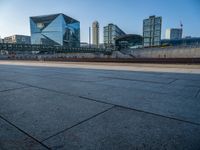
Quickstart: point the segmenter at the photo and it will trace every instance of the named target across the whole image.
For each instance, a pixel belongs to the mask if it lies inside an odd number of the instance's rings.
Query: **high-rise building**
[[[14,36],[5,37],[4,39],[4,43],[8,43],[19,44],[31,44],[30,36],[22,35],[12,35]]]
[[[72,18],[61,13],[60,13],[58,14],[57,14],[41,16],[30,17],[31,38],[31,43],[34,44],[54,45],[68,46],[71,47],[79,47],[80,45],[80,22]]]
[[[3,43],[3,40],[0,35],[0,43]]]
[[[159,46],[161,41],[161,37],[162,21],[162,17],[151,16],[147,19],[144,19],[143,22],[143,39],[144,37],[143,43],[144,47]]]
[[[166,32],[165,38],[168,39],[173,40],[177,40],[182,38],[182,34],[183,32],[182,28],[170,28],[172,29],[167,29]]]
[[[115,39],[123,35],[126,35],[126,33],[120,29],[117,25],[112,24],[108,24],[108,26],[105,26],[104,29],[104,43],[105,47],[109,47],[113,48],[115,45]]]
[[[94,23],[93,21],[92,28],[92,39],[93,43],[92,44],[97,47],[99,47],[99,24],[96,20]]]

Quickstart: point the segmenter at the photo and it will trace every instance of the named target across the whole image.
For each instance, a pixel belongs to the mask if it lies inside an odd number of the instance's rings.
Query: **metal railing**
[[[9,52],[9,51],[13,52],[17,52],[30,51],[30,52],[37,51],[41,52],[58,53],[90,53],[99,52],[103,53],[115,51],[113,49],[95,48],[91,48],[77,47],[73,47],[57,46],[45,45],[41,45],[23,44],[18,44],[4,43],[0,43],[0,50],[4,50]]]

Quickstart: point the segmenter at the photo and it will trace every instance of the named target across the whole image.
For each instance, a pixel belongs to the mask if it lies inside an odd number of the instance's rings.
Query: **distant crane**
[[[182,31],[181,32],[181,39],[183,36],[183,24],[181,20],[180,22],[180,26]]]

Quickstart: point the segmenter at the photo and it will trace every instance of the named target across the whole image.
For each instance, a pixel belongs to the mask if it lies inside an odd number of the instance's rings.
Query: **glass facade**
[[[56,45],[72,47],[80,47],[80,22],[74,19],[63,14],[53,14],[55,15],[38,16],[34,17],[30,17],[31,38],[31,44],[35,44],[52,45]]]
[[[161,37],[161,32],[162,22],[162,18],[160,17],[150,16],[149,18],[144,20],[143,23],[143,36],[144,40],[143,41],[144,47],[158,46],[160,45]]]
[[[167,29],[166,32],[166,39],[175,40],[181,39],[182,38],[182,34],[183,32],[182,28],[174,28],[170,29]]]
[[[108,24],[108,26],[104,27],[104,43],[105,47],[114,47],[115,45],[115,39],[123,35],[126,35],[125,32],[124,32],[117,26],[113,24]]]
[[[137,48],[142,47],[143,43],[143,37],[139,35],[133,34],[126,34],[128,35],[121,36],[115,39],[116,41],[115,40],[116,44],[115,45],[118,50],[133,48]]]

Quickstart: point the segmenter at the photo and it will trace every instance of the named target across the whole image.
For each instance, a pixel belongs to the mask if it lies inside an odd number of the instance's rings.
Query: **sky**
[[[200,0],[0,0],[0,34],[1,38],[15,34],[30,35],[30,28],[29,17],[31,16],[44,15],[58,13],[63,13],[67,15],[80,21],[81,27],[81,42],[88,42],[88,31],[89,26],[92,26],[92,22],[96,20],[100,23],[100,42],[103,42],[103,27],[110,23],[115,24],[128,34],[142,34],[142,29],[143,19],[147,18],[151,15],[162,16],[163,21],[162,28],[162,38],[166,37],[165,36],[165,30],[168,28],[173,28],[180,27],[180,22],[182,22],[184,30],[183,35],[184,36],[200,37]]]

